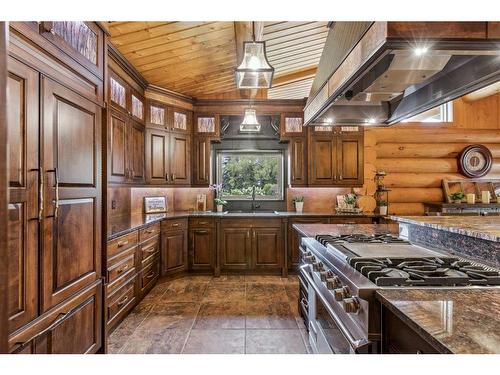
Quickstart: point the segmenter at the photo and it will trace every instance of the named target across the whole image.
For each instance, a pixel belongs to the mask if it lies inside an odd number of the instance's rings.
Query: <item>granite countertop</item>
[[[314,237],[319,234],[336,236],[346,234],[351,234],[354,232],[357,234],[363,234],[370,235],[375,234],[392,233],[398,236],[399,232],[398,224],[293,224],[293,228],[303,236],[308,237]]]
[[[292,212],[267,212],[263,211],[249,212],[224,212],[202,211],[176,211],[174,212],[151,214],[138,214],[124,215],[111,218],[108,222],[108,228],[107,239],[110,240],[146,226],[153,223],[168,219],[195,217],[235,218],[277,218],[303,216],[344,217],[378,217],[381,215],[369,214],[350,214],[324,213],[310,213],[306,212],[302,213]]]
[[[500,288],[478,288],[471,287],[467,288],[452,288],[426,289],[422,288],[384,289],[377,291],[377,298],[391,311],[432,345],[441,352],[463,354],[500,353]]]
[[[500,242],[500,217],[498,216],[493,217],[481,216],[402,216],[390,216],[391,219],[399,222],[417,225],[450,232],[496,242]]]

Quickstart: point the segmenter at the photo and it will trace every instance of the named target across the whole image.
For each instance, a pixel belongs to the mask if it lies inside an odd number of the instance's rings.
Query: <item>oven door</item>
[[[370,344],[369,341],[364,339],[358,340],[354,338],[331,307],[326,298],[324,298],[311,277],[307,272],[306,267],[300,269],[301,276],[307,280],[309,288],[308,293],[309,342],[314,353],[321,354],[352,354],[368,352]]]

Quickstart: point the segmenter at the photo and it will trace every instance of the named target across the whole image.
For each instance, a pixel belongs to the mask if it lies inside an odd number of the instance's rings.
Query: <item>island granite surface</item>
[[[470,354],[500,354],[500,288],[491,287],[491,288],[482,287],[480,288],[423,288],[381,289],[376,292],[377,299],[404,322],[439,351],[445,353]]]
[[[444,231],[496,242],[500,242],[500,216],[491,217],[485,216],[391,216],[391,219],[399,222],[427,227]]]

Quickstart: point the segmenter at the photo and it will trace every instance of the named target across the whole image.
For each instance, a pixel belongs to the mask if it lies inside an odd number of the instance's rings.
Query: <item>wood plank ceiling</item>
[[[237,65],[237,40],[235,22],[108,22],[107,26],[111,35],[111,41],[130,63],[152,84],[198,98],[210,97],[219,94],[235,92],[234,70]],[[262,36],[266,40],[268,59],[276,69],[272,88],[268,92],[270,98],[302,98],[307,96],[324,44],[328,30],[325,22],[264,22]]]

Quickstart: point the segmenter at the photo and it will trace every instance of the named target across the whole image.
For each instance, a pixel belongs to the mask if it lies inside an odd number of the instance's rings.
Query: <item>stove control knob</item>
[[[346,298],[350,297],[350,293],[348,288],[344,286],[345,287],[338,288],[333,290],[335,300],[340,301],[341,301]]]
[[[318,272],[322,271],[324,267],[323,268],[323,263],[321,262],[315,262],[317,263],[313,263],[313,270]]]
[[[318,274],[320,274],[320,278],[322,282],[326,282],[326,280],[332,276],[332,275],[331,271],[322,271]]]
[[[338,288],[342,285],[338,276],[333,276],[326,279],[326,283],[327,289],[332,290],[336,289],[334,288]]]
[[[308,255],[310,256],[305,256],[304,259],[305,262],[309,264],[311,264],[315,261],[315,257],[312,255]]]
[[[350,298],[345,298],[343,301],[343,306],[344,310],[348,313],[352,313],[354,314],[358,312],[360,307],[360,305],[359,301],[357,297],[352,297]]]

